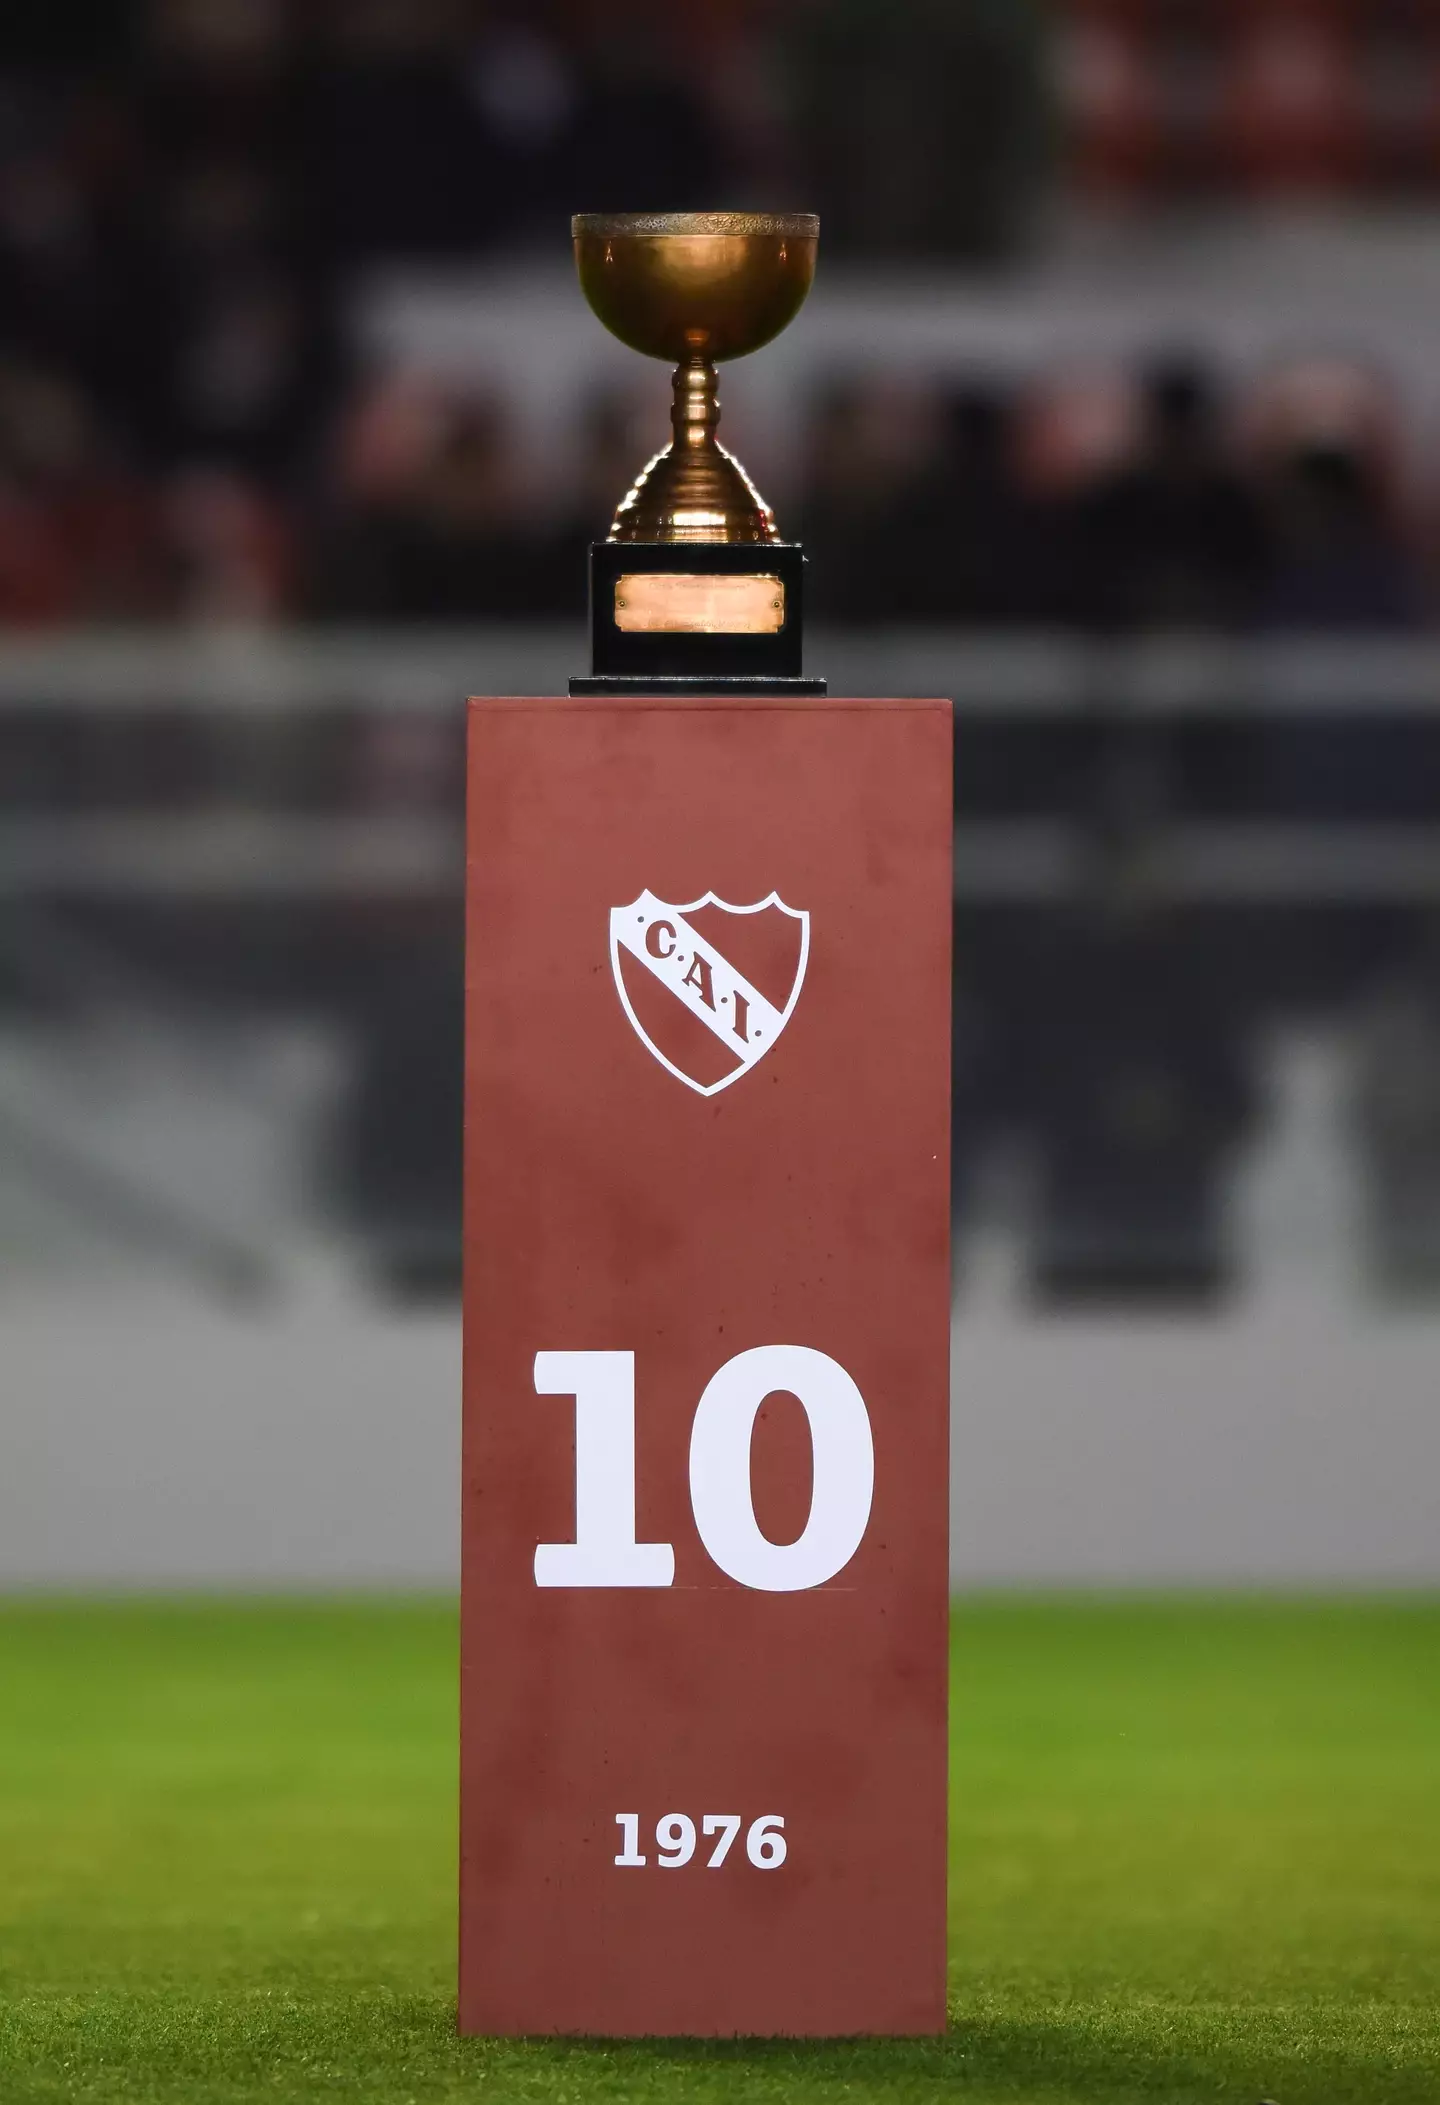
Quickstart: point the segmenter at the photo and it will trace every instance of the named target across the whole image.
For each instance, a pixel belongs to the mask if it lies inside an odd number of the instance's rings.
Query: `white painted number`
[[[753,1590],[788,1593],[820,1586],[846,1566],[862,1542],[873,1502],[874,1454],[868,1410],[854,1380],[833,1358],[810,1347],[778,1345],[750,1349],[728,1360],[706,1385],[693,1421],[689,1461],[690,1495],[697,1531],[713,1562],[732,1579]],[[635,1369],[633,1352],[537,1352],[534,1377],[537,1394],[575,1397],[576,1519],[574,1542],[539,1544],[534,1553],[535,1582],[542,1587],[671,1587],[674,1582],[674,1546],[636,1541]],[[751,1448],[756,1417],[767,1397],[780,1390],[795,1395],[806,1413],[812,1446],[812,1499],[804,1531],[789,1545],[770,1542],[756,1522],[751,1487]]]
[[[614,1859],[616,1865],[625,1867],[644,1866],[647,1860],[638,1850],[639,1815],[634,1813],[615,1816],[622,1833],[622,1850]]]
[[[784,1820],[781,1815],[767,1815],[753,1822],[746,1835],[746,1850],[751,1863],[762,1869],[776,1868],[785,1862],[787,1851],[787,1843],[783,1832]]]
[[[680,1868],[690,1863],[696,1852],[696,1822],[683,1812],[663,1815],[655,1825],[656,1861],[662,1868]],[[784,1816],[772,1814],[753,1819],[746,1834],[745,1852],[750,1864],[760,1870],[778,1869],[787,1859]],[[703,1814],[700,1831],[707,1837],[720,1836],[707,1861],[707,1868],[721,1868],[742,1825],[741,1814]],[[622,1847],[613,1862],[622,1868],[644,1868],[649,1860],[638,1848],[640,1815],[628,1813],[614,1816],[622,1837]]]
[[[636,1542],[634,1353],[618,1351],[536,1353],[534,1371],[535,1389],[541,1395],[572,1395],[575,1400],[576,1501],[574,1542],[538,1544],[534,1559],[535,1584],[540,1587],[670,1587],[674,1580],[674,1553],[671,1545]]]
[[[707,1837],[718,1834],[720,1838],[709,1858],[707,1868],[721,1868],[741,1825],[741,1816],[733,1814],[705,1814],[702,1821],[702,1832]]]
[[[701,1398],[692,1429],[689,1472],[692,1506],[700,1538],[719,1569],[750,1589],[789,1593],[818,1586],[843,1569],[857,1551],[868,1523],[873,1495],[873,1446],[867,1410],[856,1384],[840,1365],[824,1353],[802,1346],[769,1346],[744,1351],[727,1362],[710,1381]],[[801,1402],[809,1423],[813,1460],[812,1506],[803,1533],[791,1544],[775,1544],[762,1534],[755,1517],[751,1493],[751,1443],[756,1416],[769,1394],[786,1390]]]
[[[694,1854],[696,1842],[696,1830],[694,1822],[686,1815],[677,1813],[665,1816],[656,1825],[656,1839],[659,1850],[658,1863],[667,1868],[678,1867],[688,1863]]]

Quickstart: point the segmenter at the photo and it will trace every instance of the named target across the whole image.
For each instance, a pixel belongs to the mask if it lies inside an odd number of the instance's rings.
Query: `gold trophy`
[[[814,277],[819,219],[806,213],[577,214],[571,227],[580,285],[595,315],[627,347],[673,363],[672,442],[650,461],[619,505],[606,540],[591,545],[592,676],[570,681],[572,693],[659,692],[824,693],[825,682],[801,677],[804,557],[798,544],[782,542],[771,511],[740,464],[719,443],[718,361],[746,355],[775,338],[799,312]]]

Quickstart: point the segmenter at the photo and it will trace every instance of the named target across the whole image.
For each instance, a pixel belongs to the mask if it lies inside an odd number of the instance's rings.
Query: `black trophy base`
[[[746,675],[674,676],[613,675],[607,676],[572,676],[568,682],[570,696],[788,696],[824,696],[828,691],[826,679],[809,677],[773,678]]]
[[[702,542],[592,543],[590,554],[591,673],[569,681],[573,696],[638,695],[824,695],[827,682],[802,674],[804,555],[798,544],[738,544]]]

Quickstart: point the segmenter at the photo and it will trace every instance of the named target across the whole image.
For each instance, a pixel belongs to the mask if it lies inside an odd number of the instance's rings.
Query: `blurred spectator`
[[[418,619],[579,612],[586,542],[603,528],[645,450],[602,405],[584,436],[578,474],[546,516],[495,404],[432,404],[430,450],[382,489],[324,443],[351,380],[347,339],[368,273],[395,265],[462,265],[504,246],[554,241],[573,205],[818,203],[828,255],[993,257],[1010,250],[1030,216],[1045,158],[1044,13],[1033,0],[762,0],[679,9],[649,0],[150,0],[104,10],[91,2],[64,10],[12,9],[0,55],[0,390],[36,401],[33,436],[0,411],[0,621],[83,621],[225,606]],[[1012,400],[970,384],[927,429],[920,390],[868,377],[817,402],[807,486],[785,525],[804,528],[814,611],[832,618],[1000,624],[1049,619],[1114,630],[1201,625],[1410,629],[1428,616],[1414,522],[1397,511],[1383,387],[1330,361],[1267,390],[1253,471],[1233,460],[1213,383],[1188,358],[1171,359],[1149,377],[1139,432],[1117,375],[1045,374]],[[1416,183],[1440,179],[1429,137],[1440,37],[1422,9],[1210,10],[1067,0],[1056,75],[1094,180],[1154,198],[1213,143],[1215,182],[1235,178],[1240,96],[1257,182],[1361,180],[1353,125],[1394,104],[1415,136],[1398,162]]]
[[[1022,486],[1036,498],[1053,504],[1072,499],[1083,489],[1114,474],[1131,459],[1140,442],[1137,394],[1130,377],[1105,366],[1061,368],[1030,383],[1019,405],[1018,470]]]
[[[150,443],[169,460],[203,459],[283,477],[298,463],[337,376],[331,291],[317,243],[304,167],[307,117],[288,11],[275,0],[166,0],[154,8],[139,112],[145,139],[144,238],[137,257],[149,327],[145,424]]]
[[[1264,574],[1265,544],[1259,501],[1227,456],[1216,393],[1206,373],[1187,360],[1169,360],[1148,375],[1139,457],[1083,492],[1074,514],[1073,574],[1077,590],[1073,611],[1086,624],[1106,628],[1234,626],[1252,614]]]
[[[467,58],[467,91],[486,134],[509,224],[502,230],[507,239],[543,239],[565,224],[579,171],[575,144],[582,89],[574,54],[544,17],[543,8],[513,0],[510,5],[489,7]]]
[[[1208,950],[1152,898],[1132,852],[1114,860],[1112,850],[1088,895],[1040,920],[1016,951],[1007,1004],[1016,1108],[1036,1152],[1036,1186],[1032,1238],[1032,1290],[1047,1304],[1146,1298],[1165,1303],[1211,1302],[1232,1283],[1223,1201],[1232,1152],[1257,1108],[1245,1024]]]
[[[462,11],[449,0],[343,0],[328,10],[328,30],[312,80],[306,141],[307,187],[323,252],[345,265],[382,258],[459,255],[501,229],[508,203],[488,150],[489,141],[466,87]]]
[[[1353,1115],[1360,1149],[1371,1274],[1384,1292],[1399,1296],[1440,1297],[1440,929],[1432,929],[1429,940],[1409,967],[1371,1002],[1358,1032]]]
[[[309,142],[310,185],[325,250],[350,263],[423,257],[457,257],[555,229],[581,197],[592,208],[620,208],[657,197],[676,209],[712,204],[729,178],[716,128],[700,86],[701,70],[675,42],[683,23],[657,10],[638,22],[613,8],[562,28],[554,8],[512,0],[489,7],[472,30],[467,9],[451,0],[350,0],[333,11],[325,62],[314,73]]]
[[[368,1248],[374,1282],[398,1301],[417,1301],[458,1292],[461,1268],[464,983],[462,938],[458,927],[397,924],[392,930],[389,961],[371,973],[358,1024],[356,1068],[337,1136],[336,1184],[342,1209]]]
[[[118,463],[81,392],[65,380],[19,363],[0,363],[0,623],[22,626],[124,618],[163,610],[159,588],[160,546],[153,507],[146,490]]]
[[[181,620],[218,625],[262,625],[280,617],[290,607],[294,581],[294,556],[283,514],[258,485],[237,474],[216,468],[191,470],[175,478],[167,494],[166,515],[174,579],[172,608]]]
[[[615,511],[645,463],[647,442],[652,446],[657,433],[653,401],[647,415],[643,396],[608,388],[590,398],[583,407],[573,458],[567,454],[562,508],[550,529],[540,531],[535,548],[534,610],[576,620],[586,604],[590,545],[605,538]]]
[[[1242,10],[1237,47],[1231,59],[1220,124],[1242,177],[1270,192],[1307,193],[1342,189],[1360,173],[1364,154],[1364,116],[1354,39],[1340,9],[1289,6]]]
[[[544,550],[523,528],[524,508],[505,417],[496,403],[479,395],[457,396],[383,390],[375,401],[361,400],[342,452],[341,504],[319,557],[313,601],[321,613],[359,620],[423,621],[526,616],[545,602]]]
[[[1057,28],[1052,60],[1056,83],[1067,120],[1070,150],[1080,183],[1087,191],[1105,198],[1135,196],[1155,182],[1161,163],[1165,137],[1156,69],[1151,65],[1142,23],[1103,6],[1073,7]]]
[[[814,199],[825,223],[828,249],[861,250],[880,259],[908,256],[993,257],[1014,249],[1028,224],[1044,165],[1046,124],[1041,10],[1029,0],[810,0],[788,12],[784,47],[806,203]]]
[[[807,606],[817,616],[860,625],[893,619],[898,563],[891,537],[894,520],[914,479],[924,440],[912,399],[872,379],[868,382],[842,381],[823,389],[814,406],[806,437],[805,490],[798,537],[804,542],[811,567],[807,583]]]
[[[1419,570],[1390,519],[1374,467],[1343,443],[1318,442],[1299,448],[1279,463],[1273,479],[1274,555],[1270,578],[1259,607],[1262,625],[1274,629],[1369,632],[1414,630],[1423,622],[1424,598]]]
[[[299,279],[263,263],[236,260],[212,278],[198,271],[176,320],[167,385],[166,451],[172,458],[220,461],[283,479],[302,465],[317,422],[329,401],[338,366],[327,333],[327,318],[302,289]]]
[[[143,343],[151,289],[137,259],[141,159],[135,104],[114,86],[53,73],[0,72],[0,349],[80,384],[107,414],[128,420],[136,392],[145,386]]]
[[[1249,414],[1254,446],[1268,490],[1272,527],[1272,567],[1260,612],[1266,626],[1362,632],[1413,629],[1423,617],[1425,596],[1418,561],[1409,548],[1399,491],[1401,450],[1396,407],[1384,375],[1352,359],[1311,358],[1281,366],[1258,388]]]
[[[681,19],[674,10],[651,8],[633,23],[603,9],[595,11],[583,41],[582,85],[566,174],[569,197],[584,196],[587,210],[637,209],[641,199],[664,199],[666,210],[712,209],[718,196],[729,194],[734,178],[704,87],[704,72],[676,41]]]
[[[1015,626],[1042,614],[1053,602],[1051,538],[1048,515],[1023,494],[1016,473],[1016,446],[1011,405],[1001,392],[976,385],[958,392],[944,403],[933,458],[896,506],[885,536],[889,559],[888,608],[894,618],[995,628]]]

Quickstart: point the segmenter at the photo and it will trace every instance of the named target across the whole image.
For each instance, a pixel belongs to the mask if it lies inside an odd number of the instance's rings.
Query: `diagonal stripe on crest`
[[[679,913],[646,890],[630,907],[612,909],[611,919],[614,938],[747,1066],[768,1050],[784,1026],[785,1016]]]

